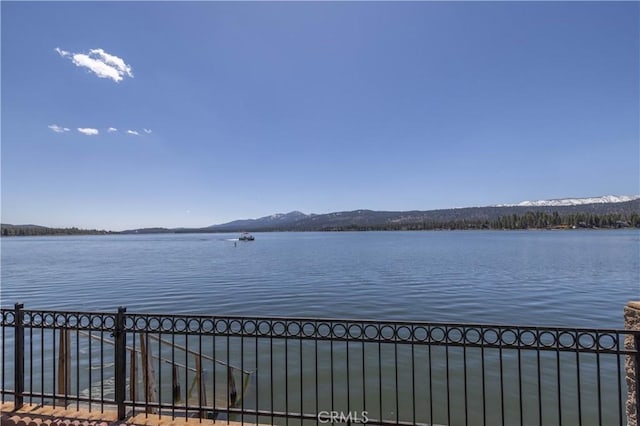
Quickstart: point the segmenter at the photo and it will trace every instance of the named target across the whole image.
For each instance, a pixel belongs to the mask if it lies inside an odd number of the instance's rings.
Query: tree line
[[[349,224],[311,227],[275,228],[263,228],[258,230],[263,232],[276,231],[382,231],[407,230],[455,230],[478,229],[509,230],[538,229],[571,229],[588,228],[595,229],[640,228],[640,213],[609,213],[605,214],[581,213],[560,214],[557,212],[549,213],[537,211],[529,211],[522,214],[510,214],[491,219],[474,219],[428,220],[404,222],[389,222],[378,224]],[[0,236],[12,236],[76,235],[94,235],[117,234],[119,232],[80,229],[75,227],[69,228],[51,228],[26,225],[18,226],[1,224]],[[166,232],[217,232],[208,229],[180,230],[150,229],[143,233]]]
[[[58,235],[96,235],[113,234],[114,232],[102,230],[92,230],[80,229],[75,227],[69,228],[51,228],[39,226],[27,226],[29,225],[18,226],[1,224],[0,227],[0,233],[3,237],[14,236],[35,236]]]
[[[627,214],[621,213],[602,214],[584,213],[577,213],[561,215],[557,212],[550,213],[540,212],[527,212],[521,215],[515,214],[501,216],[495,219],[457,219],[446,221],[422,221],[403,223],[394,222],[375,225],[359,225],[355,224],[327,227],[322,230],[332,231],[405,230],[454,230],[477,229],[510,230],[539,229],[571,229],[588,228],[595,229],[640,228],[640,214],[636,213]]]

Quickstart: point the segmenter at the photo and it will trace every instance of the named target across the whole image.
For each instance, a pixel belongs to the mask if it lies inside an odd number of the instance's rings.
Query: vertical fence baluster
[[[40,364],[42,371],[44,371],[45,361],[45,330],[44,326],[41,326],[40,331]],[[42,372],[40,375],[41,378],[40,383],[41,397],[40,404],[44,406],[45,396],[44,398],[45,390],[45,376]],[[44,318],[44,314],[42,314],[42,318]]]
[[[316,416],[319,416],[319,375],[318,352],[318,340],[314,338],[314,348],[315,354],[314,352],[315,370],[315,412]],[[318,330],[318,323],[316,320],[314,323],[314,336]]]
[[[379,392],[378,397],[379,395],[378,405],[379,419],[382,423],[384,414],[383,411],[383,404],[382,369],[382,337],[381,328],[377,329],[378,335],[378,388]]]
[[[6,330],[5,332],[7,321],[7,312],[2,311],[2,318],[1,339],[2,343],[0,351],[1,355],[1,370],[0,368],[2,390],[6,390]],[[5,402],[5,392],[1,392],[1,403],[4,404]]]
[[[616,351],[618,379],[617,383],[618,395],[618,405],[620,408],[618,415],[619,421],[619,426],[623,426],[623,414],[624,412],[622,396],[622,374],[624,371],[621,366],[621,359],[620,352],[624,350],[624,337],[621,339],[620,333],[616,333]],[[578,364],[578,374],[580,374],[580,368]]]
[[[557,391],[558,413],[558,421],[561,426],[563,421],[562,418],[562,392],[561,369],[561,363],[560,340],[560,332],[558,329],[555,334],[556,363],[557,371],[556,369],[557,383]],[[600,419],[600,424],[602,424],[601,417]]]
[[[303,416],[304,412],[304,383],[303,376],[304,378],[303,363],[303,347],[302,334],[303,336],[302,330],[304,325],[301,321],[299,324],[299,331],[300,335],[299,344],[300,355],[299,353],[300,373],[300,406],[301,424],[304,424]]]
[[[482,406],[483,420],[482,425],[485,426],[487,425],[487,402],[486,400],[487,396],[485,366],[485,331],[483,327],[480,327],[480,336],[479,338],[481,342],[481,376],[482,388],[481,392],[482,396]],[[430,350],[431,345],[428,349]]]
[[[366,325],[362,324],[362,335],[363,339],[361,343],[362,365],[362,391],[363,409],[363,413],[367,412],[366,397],[366,377],[365,354],[365,326]]]
[[[61,406],[66,408],[68,404],[68,398],[71,379],[71,356],[70,333],[69,329],[61,327],[59,337],[58,366],[58,371],[57,394],[63,397],[58,400]]]
[[[464,424],[465,426],[469,424],[469,409],[468,404],[469,406],[468,395],[468,386],[467,381],[468,383],[467,372],[467,347],[463,345],[463,373],[464,395],[463,401],[464,403]],[[463,327],[461,339],[464,341],[466,338],[466,329]]]
[[[541,365],[540,346],[541,348],[540,335],[541,335],[540,330],[536,328],[535,342],[536,344],[536,353],[537,391],[538,413],[538,422],[539,426],[542,426],[543,422],[543,415],[542,392],[542,384],[541,379],[542,375],[541,370]]]
[[[100,383],[100,410],[104,412],[104,364],[105,366],[104,357],[104,335],[105,329],[103,316],[99,316],[101,325],[100,330]]]
[[[259,392],[259,377],[260,373],[259,362],[259,328],[259,322],[257,318],[255,320],[255,327],[256,332],[255,345],[255,398],[256,403],[255,407],[256,413],[256,418],[255,423],[258,424],[260,423],[259,419],[259,409],[260,405]],[[215,370],[215,360],[214,362],[214,372]],[[215,399],[213,403],[215,406]]]
[[[447,419],[446,423],[447,425],[451,424],[451,400],[450,377],[449,352],[449,344],[448,333],[449,329],[447,325],[444,329],[444,333],[443,338],[445,349],[445,364],[446,380],[445,379],[446,386],[446,419]]]
[[[157,378],[158,376],[158,382],[155,391],[157,394],[156,402],[161,406],[163,401],[162,396],[162,376],[163,378],[162,369],[162,333],[160,330],[157,337],[158,346],[157,344],[158,350],[158,356],[157,369],[158,373]],[[162,418],[162,410],[158,408],[157,410],[158,418]],[[153,362],[153,357],[151,357],[149,362]]]
[[[288,352],[288,340],[286,337],[284,340],[285,368],[285,392],[284,390],[285,396],[285,412],[288,413],[289,411],[289,372],[288,367],[289,369]],[[286,322],[283,326],[284,329],[282,334],[286,335],[287,331],[287,327]],[[289,415],[285,419],[285,425],[289,426]]]
[[[227,366],[226,371],[227,374],[226,379],[226,407],[225,405],[227,420],[227,425],[230,419],[231,413],[230,409],[235,402],[231,397],[232,387],[234,385],[231,374],[232,372],[229,363],[231,362],[230,355],[230,346],[229,329],[230,325],[229,322],[225,322],[226,342],[226,357],[225,362]]]
[[[7,321],[7,313],[3,311],[2,314],[2,322],[1,335],[2,343],[0,351],[2,357],[1,360],[1,370],[0,368],[2,390],[6,390],[6,332],[5,332]],[[1,403],[4,404],[5,402],[5,392],[1,392]]]
[[[397,341],[398,337],[398,331],[397,327],[394,327],[393,346],[394,344],[394,376],[395,382],[394,386],[395,396],[395,419],[397,424],[399,423],[400,419],[399,392],[398,365],[398,345]]]
[[[601,375],[601,361],[600,354],[601,346],[600,333],[596,331],[595,336],[596,360],[597,387],[597,392],[598,400],[597,404],[598,412],[598,424],[602,425],[602,398]]]
[[[172,317],[171,322],[172,326],[171,333],[171,354],[172,376],[172,399],[171,414],[172,418],[175,418],[176,404],[177,403],[181,402],[181,387],[179,374],[179,370],[176,365],[175,356],[175,332],[173,324],[176,323]],[[212,349],[215,357],[215,343]],[[185,367],[185,375],[187,375],[187,371]],[[215,386],[214,388],[214,395],[215,393]]]
[[[14,320],[15,326],[14,363],[15,368],[14,373],[14,384],[15,390],[14,403],[15,409],[22,408],[24,401],[23,395],[24,391],[24,313],[21,309],[25,306],[20,303],[15,303]]]
[[[577,390],[577,400],[578,420],[578,424],[583,424],[582,419],[582,391],[581,387],[580,366],[580,354],[579,350],[580,346],[579,340],[580,334],[576,329],[574,338],[575,340],[576,362],[576,372],[577,378],[576,382]],[[617,356],[618,360],[621,357]]]
[[[498,339],[499,373],[500,395],[501,417],[501,425],[505,426],[505,402],[504,379],[503,356],[503,329],[496,329],[496,338]]]
[[[350,323],[347,322],[344,324],[345,332],[344,336],[345,342],[346,368],[345,367],[346,385],[346,401],[347,413],[351,416],[351,406],[352,408],[351,399],[351,378],[350,380],[351,373],[350,360],[349,349],[350,345],[349,336]],[[302,358],[300,360],[302,363]]]
[[[428,353],[428,366],[429,380],[428,384],[429,386],[428,390],[429,396],[429,412],[430,424],[434,424],[433,403],[433,379],[432,374],[433,376],[432,357],[432,345],[428,343],[427,347]],[[431,329],[429,326],[427,337],[429,341],[432,339]]]
[[[244,339],[245,341],[244,334],[245,325],[243,320],[241,323],[242,327],[240,331],[240,343],[241,347],[240,351],[241,373],[240,372],[241,383],[240,381],[242,394],[241,397],[241,424],[244,425],[244,398],[245,394],[244,381]],[[200,349],[202,344],[200,340]],[[201,348],[200,351],[201,353]]]
[[[413,341],[415,337],[415,328],[412,327],[411,334],[411,341],[412,339],[411,348],[411,355],[412,389],[411,399],[412,407],[412,421],[415,425],[416,421],[416,390],[415,375],[416,377],[415,364],[415,350]],[[364,374],[364,368],[363,370],[363,376]]]
[[[76,381],[76,388],[75,392],[76,404],[76,409],[78,412],[80,405],[80,400],[79,402],[80,392],[80,346],[79,329],[80,328],[76,328],[75,332],[76,352],[76,377],[75,375]],[[79,327],[79,323],[78,326]]]
[[[518,395],[520,416],[519,420],[521,425],[524,425],[524,417],[523,396],[522,387],[523,383],[522,368],[521,349],[522,339],[522,330],[518,329],[516,342],[517,346],[517,360],[518,382]]]
[[[31,313],[29,315],[30,320],[29,321],[29,362],[29,404],[33,404],[33,393],[34,389],[33,382],[34,371],[33,364],[34,364],[33,357],[34,350],[33,349],[33,327],[32,325],[33,317]]]

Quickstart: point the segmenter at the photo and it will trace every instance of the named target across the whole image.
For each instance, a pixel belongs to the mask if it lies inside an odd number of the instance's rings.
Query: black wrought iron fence
[[[626,425],[625,404],[639,404],[637,395],[628,401],[626,375],[631,374],[637,384],[640,359],[640,335],[639,331],[411,322],[289,318],[226,317],[129,313],[122,307],[115,313],[26,310],[20,305],[2,311],[2,401],[81,408],[98,411],[115,410],[120,418],[145,413],[163,416],[225,419],[247,423],[282,424],[365,423],[379,425],[413,424],[434,425]]]

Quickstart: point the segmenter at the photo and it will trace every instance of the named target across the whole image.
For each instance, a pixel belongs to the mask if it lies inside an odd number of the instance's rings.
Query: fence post
[[[126,308],[122,306],[118,308],[116,319],[114,334],[115,346],[115,357],[114,361],[115,369],[115,400],[117,407],[117,412],[118,420],[123,420],[126,416],[126,408],[125,404],[126,390],[126,341],[125,322]]]
[[[624,309],[624,315],[625,329],[632,331],[636,331],[636,334],[628,334],[625,339],[625,349],[635,351],[635,355],[627,355],[625,361],[625,366],[627,390],[626,415],[627,419],[627,426],[638,426],[638,415],[640,411],[640,314],[640,302],[636,301],[630,301]]]
[[[24,390],[24,313],[21,309],[25,306],[21,303],[15,303],[14,320],[15,325],[14,329],[15,333],[14,356],[15,369],[14,372],[14,385],[15,389],[14,404],[16,410],[22,407],[24,402],[23,396]]]
[[[636,351],[635,360],[635,381],[636,385],[635,394],[635,422],[636,426],[637,426],[638,422],[638,416],[640,412],[640,389],[638,389],[638,385],[640,382],[640,335],[636,334],[634,339],[635,341],[635,347]]]

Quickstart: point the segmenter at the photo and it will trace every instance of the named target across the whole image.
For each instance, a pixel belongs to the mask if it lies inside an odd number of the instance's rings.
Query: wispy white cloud
[[[70,131],[70,129],[68,128],[62,127],[55,124],[52,124],[47,127],[50,129],[54,132],[57,133],[62,133]]]
[[[92,128],[77,128],[77,131],[83,134],[91,136],[94,135],[98,135],[99,133],[98,129]]]
[[[116,82],[122,81],[124,77],[128,77],[133,78],[132,68],[121,58],[106,52],[102,49],[91,49],[88,54],[82,53],[74,53],[66,51],[56,47],[55,50],[61,57],[67,57],[77,66],[87,68],[97,76],[101,78],[109,78]]]
[[[66,51],[63,50],[56,46],[55,51],[61,55],[59,56],[65,57],[70,55],[70,52]]]
[[[78,127],[77,131],[85,135],[92,136],[99,135],[100,131],[106,131],[106,133],[112,133],[119,132],[118,128],[112,127],[108,127],[106,129],[101,129],[85,127]],[[56,124],[52,124],[47,127],[56,133],[63,133],[71,131],[69,128],[63,127]],[[124,133],[135,136],[140,136],[141,132],[136,130],[128,129]],[[153,130],[144,128],[143,130],[146,135],[152,133]]]

